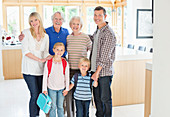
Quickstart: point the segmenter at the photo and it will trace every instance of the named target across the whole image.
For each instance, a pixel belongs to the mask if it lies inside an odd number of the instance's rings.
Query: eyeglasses
[[[53,18],[58,21],[63,21],[63,18]]]

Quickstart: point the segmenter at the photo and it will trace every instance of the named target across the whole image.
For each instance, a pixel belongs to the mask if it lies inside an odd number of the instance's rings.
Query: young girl
[[[78,68],[79,66],[80,74],[79,72],[74,75],[71,81],[71,83],[69,87],[70,91],[74,86],[76,86],[75,88],[74,97],[76,105],[76,117],[89,117],[89,107],[92,96],[91,90],[91,86],[97,87],[98,84],[97,81],[91,82],[92,78],[91,80],[91,75],[92,74],[88,73],[88,69],[90,68],[90,61],[86,58],[81,58],[79,62]],[[64,92],[65,94],[65,89]],[[67,91],[66,92],[67,94]]]
[[[92,46],[92,43],[89,37],[85,34],[81,32],[80,31],[83,25],[81,18],[78,16],[74,16],[70,21],[70,23],[69,23],[72,30],[73,31],[71,35],[68,35],[67,40],[67,45],[68,57],[68,61],[70,65],[70,79],[71,79],[73,75],[79,71],[78,65],[80,58],[87,57],[87,54],[90,49],[91,51]],[[72,99],[72,91],[69,91],[69,92],[66,97],[67,116],[68,117],[73,117],[74,113],[74,108],[71,107],[75,107],[71,104],[73,104]]]
[[[29,109],[30,117],[34,117],[39,116],[39,110],[40,110],[36,103],[39,93],[43,92],[42,91],[42,83],[43,73],[44,63],[47,59],[49,47],[49,38],[47,34],[45,34],[45,31],[43,27],[42,21],[40,15],[36,12],[34,12],[30,14],[29,19],[30,28],[23,31],[23,33],[25,36],[23,41],[22,42],[22,71],[24,79],[27,84],[31,96],[29,104]]]
[[[65,50],[65,47],[63,43],[62,43],[59,42],[54,45],[53,50],[55,54],[52,59],[48,60],[45,65],[44,69],[43,84],[43,93],[46,94],[47,94],[47,91],[52,100],[52,106],[50,110],[49,115],[51,117],[56,117],[56,110],[57,108],[57,113],[58,117],[64,117],[64,111],[63,107],[64,95],[67,95],[67,93],[69,89],[69,65],[67,61],[64,58],[60,57],[64,54]],[[63,90],[66,88],[65,94],[63,94]]]

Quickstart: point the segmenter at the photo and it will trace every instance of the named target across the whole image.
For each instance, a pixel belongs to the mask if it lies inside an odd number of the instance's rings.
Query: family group
[[[53,24],[51,27],[44,29],[42,21],[40,15],[36,12],[30,13],[29,20],[30,28],[23,30],[21,34],[19,35],[19,39],[22,43],[22,74],[30,92],[29,111],[29,117],[39,117],[39,112],[40,110],[36,103],[39,94],[43,92],[46,96],[48,94],[52,100],[52,106],[49,112],[46,116],[53,117],[64,117],[64,106],[63,108],[64,98],[66,101],[66,107],[67,117],[89,117],[89,108],[93,93],[96,110],[96,117],[112,117],[112,107],[111,90],[110,86],[114,72],[113,63],[115,59],[115,54],[116,38],[114,33],[111,27],[109,26],[107,21],[105,21],[107,16],[105,8],[101,6],[97,6],[94,10],[94,21],[97,25],[97,28],[93,35],[88,35],[80,31],[82,30],[83,24],[81,17],[77,16],[72,17],[69,23],[72,33],[70,33],[67,29],[62,27],[64,20],[64,16],[62,12],[58,11],[53,14],[51,18]],[[76,115],[74,115],[74,107],[76,107]],[[90,56],[88,59],[88,52],[90,52]]]

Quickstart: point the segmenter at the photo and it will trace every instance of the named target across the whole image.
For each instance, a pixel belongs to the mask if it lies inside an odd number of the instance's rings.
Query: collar
[[[107,26],[108,28],[108,22],[106,22],[106,25],[101,28],[100,31],[100,32],[103,31]],[[97,33],[98,28],[99,29],[97,25],[97,30],[95,32]]]
[[[61,26],[60,29],[59,33],[63,31],[63,28]],[[55,32],[56,32],[54,28],[54,26],[52,26],[52,31]]]

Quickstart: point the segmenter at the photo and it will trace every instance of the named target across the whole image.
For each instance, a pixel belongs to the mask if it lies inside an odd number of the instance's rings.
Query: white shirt
[[[37,61],[30,58],[24,55],[28,54],[26,53],[31,53],[35,56],[41,59],[47,57],[49,54],[49,38],[47,34],[45,34],[44,38],[40,38],[42,39],[38,42],[36,39],[35,40],[31,34],[30,29],[26,29],[23,31],[24,37],[24,38],[22,42],[22,72],[23,74],[32,75],[37,75],[35,76],[43,75],[44,63],[40,62]]]
[[[48,78],[48,74],[47,61],[44,68],[43,81],[43,91],[47,91],[47,86],[49,89],[56,90],[60,90],[66,88],[67,91],[69,91],[69,83],[70,85],[69,81],[70,83],[69,78],[70,80],[69,75],[69,65],[67,61],[67,65],[65,69],[65,76],[63,73],[63,66],[61,61],[61,63],[57,62],[57,63],[52,62],[52,66],[50,75],[49,76]]]

